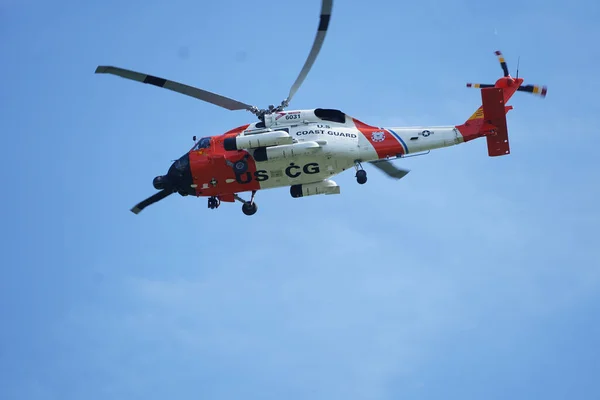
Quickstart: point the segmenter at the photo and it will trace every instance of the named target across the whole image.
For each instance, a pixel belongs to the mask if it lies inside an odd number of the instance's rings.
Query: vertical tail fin
[[[487,88],[481,90],[482,98],[482,105],[484,118],[484,130],[491,132],[486,136],[488,151],[488,155],[492,157],[497,156],[505,155],[510,153],[510,148],[508,140],[506,113],[503,91],[501,88]],[[488,123],[490,127],[485,127]]]
[[[511,97],[506,95],[506,91],[502,88],[494,87],[481,88],[482,104],[468,120],[463,124],[456,127],[462,135],[465,142],[484,136],[487,138],[488,152],[488,156],[496,156],[505,155],[510,153],[510,148],[508,138],[506,114],[512,109],[512,106],[506,106],[506,99]]]

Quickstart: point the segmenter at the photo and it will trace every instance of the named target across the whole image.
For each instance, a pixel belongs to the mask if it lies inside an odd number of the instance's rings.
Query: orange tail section
[[[510,98],[518,91],[526,92],[543,97],[546,97],[547,90],[546,86],[530,85],[522,86],[523,82],[522,78],[516,78],[510,76],[507,65],[501,52],[495,51],[502,68],[504,76],[497,80],[495,84],[476,84],[468,83],[467,87],[481,88],[482,104],[470,118],[463,124],[456,127],[462,135],[465,142],[481,137],[486,137],[489,156],[498,156],[510,154],[510,147],[508,137],[506,114],[513,108],[506,105]]]
[[[515,79],[513,85],[506,87],[486,87],[481,89],[482,104],[468,120],[464,124],[457,126],[465,142],[485,136],[487,140],[488,152],[488,156],[498,156],[510,154],[510,148],[508,137],[506,114],[512,109],[512,106],[506,106],[506,103],[517,90],[523,79]]]

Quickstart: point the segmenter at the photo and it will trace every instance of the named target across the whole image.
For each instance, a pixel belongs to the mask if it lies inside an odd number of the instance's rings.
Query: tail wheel
[[[366,171],[361,169],[356,172],[356,177],[357,181],[359,184],[363,184],[367,182],[367,175]]]

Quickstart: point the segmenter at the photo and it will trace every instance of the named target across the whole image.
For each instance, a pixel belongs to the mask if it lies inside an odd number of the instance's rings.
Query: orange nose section
[[[211,158],[207,154],[202,151],[190,151],[190,167],[192,178],[192,183],[194,187],[196,195],[200,195],[207,190],[211,184],[212,177],[211,170]]]
[[[260,181],[265,179],[266,175],[266,171],[257,171],[256,166],[254,161],[247,152],[235,152],[230,156],[215,153],[207,154],[202,154],[193,150],[190,154],[190,163],[191,167],[193,184],[195,185],[196,195],[201,196],[219,196],[230,195],[243,192],[260,189]]]
[[[174,162],[170,167],[166,175],[156,176],[153,181],[153,186],[158,190],[166,190],[170,192],[177,192],[183,196],[195,194],[195,190],[192,187],[192,175],[190,165],[190,161],[188,153],[187,153]]]

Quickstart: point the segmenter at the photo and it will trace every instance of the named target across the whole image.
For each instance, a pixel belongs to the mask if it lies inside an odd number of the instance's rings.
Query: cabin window
[[[194,150],[197,150],[210,147],[210,137],[204,137],[199,140],[194,148]]]
[[[346,115],[339,110],[331,109],[322,109],[318,108],[314,110],[315,115],[322,120],[334,122],[344,124],[346,121]]]

